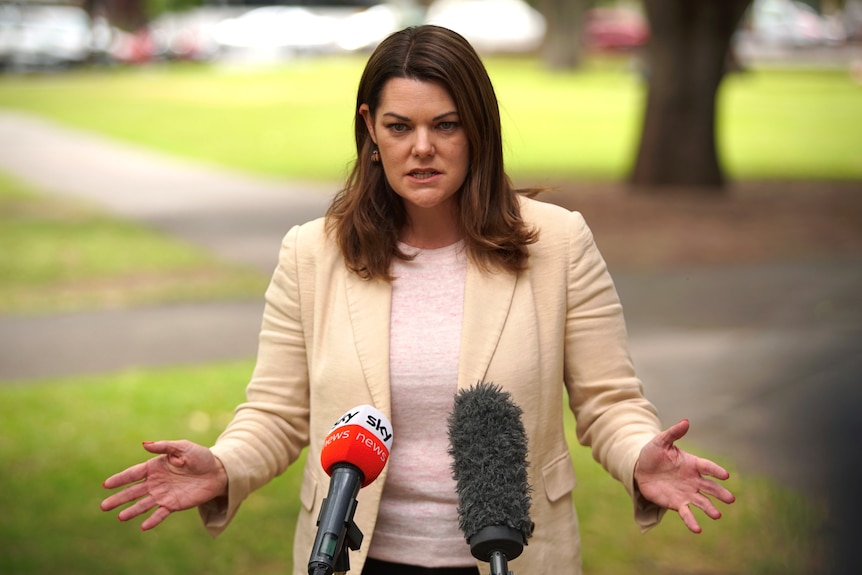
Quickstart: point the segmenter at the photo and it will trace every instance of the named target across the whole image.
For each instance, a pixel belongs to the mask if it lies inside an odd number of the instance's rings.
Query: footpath
[[[856,445],[862,428],[857,414],[862,397],[862,262],[835,261],[804,264],[704,267],[660,273],[619,273],[615,278],[628,318],[632,354],[649,395],[667,425],[687,416],[693,422],[688,440],[716,456],[734,462],[742,474],[766,474],[789,486],[832,501],[848,527],[861,498],[855,483],[862,469]],[[289,227],[322,214],[334,186],[255,178],[171,157],[69,129],[29,116],[0,110],[0,169],[49,193],[88,200],[119,216],[151,225],[208,248],[228,260],[250,263],[269,274],[274,267],[281,238]],[[175,305],[35,317],[0,317],[0,383],[33,384],[40,377],[108,372],[133,367],[170,365],[254,356],[263,300]]]

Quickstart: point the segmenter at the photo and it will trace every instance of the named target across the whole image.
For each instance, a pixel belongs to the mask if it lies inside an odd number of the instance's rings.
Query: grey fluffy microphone
[[[452,468],[459,500],[459,525],[469,544],[474,558],[491,563],[491,575],[508,575],[507,561],[519,556],[532,533],[533,524],[529,517],[531,498],[527,475],[527,438],[521,419],[522,411],[511,399],[511,395],[492,383],[479,382],[474,387],[458,392],[449,421],[449,453],[453,459]]]

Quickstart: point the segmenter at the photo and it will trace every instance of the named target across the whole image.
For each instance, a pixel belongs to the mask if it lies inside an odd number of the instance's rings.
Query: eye
[[[445,121],[438,125],[439,129],[446,132],[453,131],[458,127],[458,123],[453,121]]]
[[[395,133],[405,133],[408,129],[407,124],[395,122],[397,123],[391,123],[386,125],[387,129]]]

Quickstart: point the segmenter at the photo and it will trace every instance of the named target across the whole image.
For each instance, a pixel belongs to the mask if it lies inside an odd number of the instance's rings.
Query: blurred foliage
[[[193,8],[203,6],[209,3],[205,0],[144,0],[145,4],[145,12],[151,19],[163,14],[173,12],[181,12]]]

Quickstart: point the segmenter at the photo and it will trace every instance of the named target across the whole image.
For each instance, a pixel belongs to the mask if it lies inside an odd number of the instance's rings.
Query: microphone
[[[328,575],[345,572],[349,569],[348,549],[358,550],[364,536],[353,521],[357,503],[356,498],[360,488],[369,485],[379,476],[388,459],[393,439],[391,423],[381,412],[369,405],[361,405],[346,412],[333,426],[324,441],[321,453],[321,465],[331,479],[327,497],[323,501],[317,523],[318,529],[308,564],[308,575]]]
[[[519,557],[535,527],[529,517],[531,489],[527,480],[527,438],[521,419],[522,411],[500,387],[480,381],[475,385],[456,394],[453,410],[449,419],[449,453],[453,459],[452,469],[458,495],[459,527],[464,534],[474,557],[491,565],[491,575],[510,575],[506,561]]]

